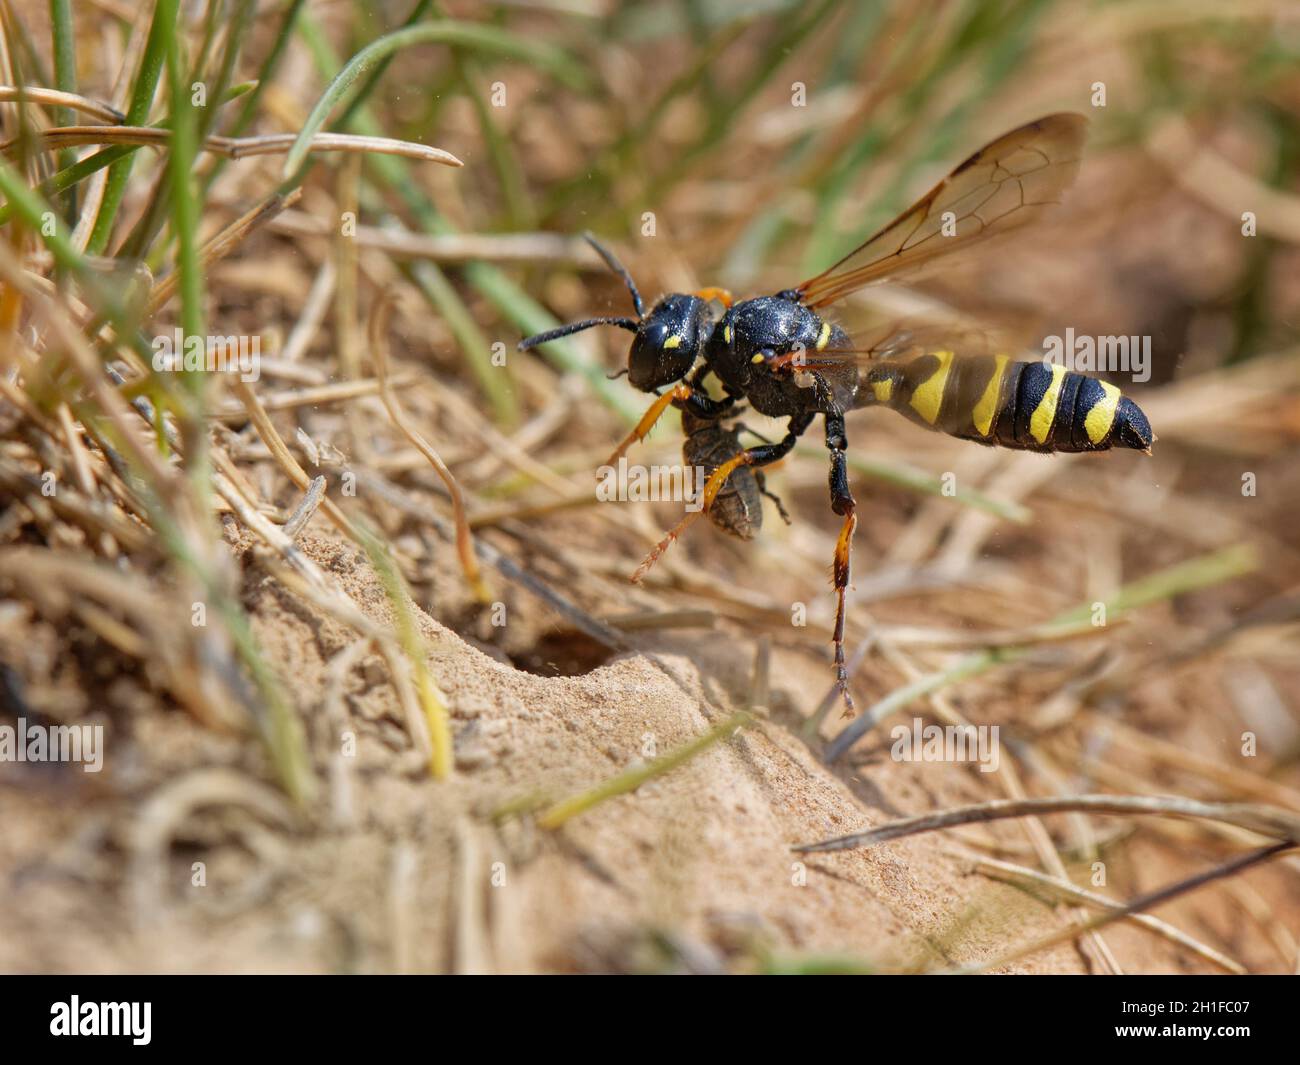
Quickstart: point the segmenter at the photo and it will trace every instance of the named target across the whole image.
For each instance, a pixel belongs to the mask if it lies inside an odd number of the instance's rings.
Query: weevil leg
[[[850,584],[852,542],[857,523],[856,504],[849,487],[846,460],[847,440],[843,416],[827,414],[824,419],[826,445],[830,453],[831,461],[829,481],[832,510],[845,518],[835,548],[833,567],[833,581],[837,602],[834,636],[834,656],[837,684],[845,702],[845,716],[852,716],[856,709],[848,684],[848,674],[844,651],[847,593]]]
[[[784,523],[788,525],[792,524],[792,520],[781,500],[778,496],[767,489],[765,475],[760,471],[756,471],[756,478],[760,493],[774,503]]]

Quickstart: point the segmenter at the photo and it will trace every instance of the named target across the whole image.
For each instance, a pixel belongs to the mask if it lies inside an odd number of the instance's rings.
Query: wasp
[[[610,458],[611,464],[646,436],[670,404],[682,410],[688,451],[719,458],[702,489],[703,508],[722,529],[742,536],[757,529],[758,483],[748,476],[785,457],[819,416],[830,461],[829,488],[832,510],[843,519],[832,563],[836,616],[833,639],[837,684],[850,714],[853,710],[843,648],[857,506],[847,478],[845,414],[860,407],[887,407],[926,427],[987,445],[1039,452],[1090,452],[1122,447],[1149,453],[1155,437],[1142,410],[1113,385],[1054,365],[1021,360],[965,342],[932,343],[903,325],[872,344],[858,344],[822,311],[868,285],[906,278],[950,254],[1033,222],[1058,202],[1077,174],[1088,121],[1081,115],[1060,112],[1021,126],[975,152],[908,209],[824,272],[788,290],[736,302],[723,288],[664,295],[646,314],[640,293],[627,269],[592,236],[587,239],[630,292],[636,317],[597,317],[575,322],[520,341],[521,351],[602,324],[633,332],[626,373],[631,386],[659,396]],[[788,418],[784,438],[747,447],[723,424],[743,401],[763,415]],[[685,521],[651,553],[633,579],[638,579],[685,526]],[[710,376],[720,383],[722,396],[714,398],[706,389]]]

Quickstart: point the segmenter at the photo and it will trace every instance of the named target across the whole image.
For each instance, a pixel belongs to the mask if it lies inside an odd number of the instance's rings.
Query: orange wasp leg
[[[639,584],[654,565],[663,555],[671,544],[679,538],[686,530],[700,515],[701,510],[687,513],[677,525],[671,530],[666,535],[645,558],[630,578],[631,582]]]
[[[753,461],[750,451],[744,451],[717,467],[707,480],[701,492],[701,506],[699,510],[688,512],[676,526],[671,530],[666,535],[646,557],[631,577],[632,583],[639,583],[674,541],[678,539],[699,516],[710,508],[730,475],[741,466],[748,465]]]
[[[851,509],[845,517],[836,545],[833,564],[834,584],[837,601],[834,634],[834,657],[837,685],[844,699],[846,707],[844,717],[852,717],[856,712],[856,707],[848,686],[848,672],[845,659],[844,644],[847,597],[850,579],[852,542],[857,524],[857,514]]]
[[[633,582],[639,582],[666,550],[699,515],[710,509],[730,475],[742,466],[766,467],[785,457],[794,447],[798,438],[816,417],[810,412],[790,417],[785,437],[780,442],[765,444],[746,449],[718,466],[706,481],[701,493],[701,510],[687,514],[644,560],[632,577]]]
[[[650,406],[637,425],[606,461],[606,465],[614,466],[635,443],[644,440],[667,409],[675,401],[687,401],[693,394],[693,389],[688,385],[683,383],[676,386],[657,398]]]

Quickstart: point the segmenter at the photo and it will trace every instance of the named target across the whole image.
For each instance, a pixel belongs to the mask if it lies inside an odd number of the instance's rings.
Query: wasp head
[[[640,322],[629,353],[628,372],[629,383],[640,391],[652,391],[680,380],[689,372],[710,330],[711,316],[708,303],[699,297],[683,294],[671,294],[662,298]]]
[[[637,286],[626,269],[610,251],[589,233],[584,237],[615,274],[622,278],[630,294],[637,317],[602,317],[586,319],[540,333],[520,342],[518,350],[526,350],[595,326],[612,325],[635,333],[627,369],[629,381],[638,390],[653,391],[680,380],[689,372],[711,331],[712,319],[707,300],[693,295],[674,294],[663,297],[646,315]]]

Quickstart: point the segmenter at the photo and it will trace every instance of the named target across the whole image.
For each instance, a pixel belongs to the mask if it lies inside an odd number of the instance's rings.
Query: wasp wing
[[[851,339],[831,344],[823,350],[798,349],[767,359],[767,366],[774,372],[797,372],[841,371],[852,365],[862,372],[883,365],[905,362],[918,356],[940,350],[953,351],[958,359],[1023,350],[1028,344],[1022,331],[969,322],[942,322],[918,319],[896,319],[872,329],[859,331]]]
[[[929,365],[924,357],[940,354],[949,363],[952,379],[972,382],[984,377],[996,358],[1008,359],[1007,353],[1025,350],[1027,344],[1019,332],[966,322],[939,322],[903,319],[849,337],[842,335],[822,350],[799,349],[766,359],[766,368],[779,376],[788,375],[801,387],[816,389],[833,408],[845,413],[855,408],[882,404],[891,406],[881,388],[886,380],[906,381]]]
[[[812,308],[824,307],[867,285],[893,277],[986,238],[1032,223],[1048,208],[1057,203],[1077,174],[1088,120],[1083,115],[1058,112],[1010,131],[972,155],[909,209],[826,271],[795,288],[803,303]]]
[[[1024,342],[1007,331],[965,323],[902,319],[861,332],[851,338],[842,333],[825,348],[818,350],[800,348],[764,359],[765,369],[778,376],[787,376],[801,387],[815,390],[822,403],[842,413],[877,402],[870,387],[872,381],[901,367],[912,365],[918,357],[943,351],[959,362],[971,362],[985,356],[1023,349]]]

